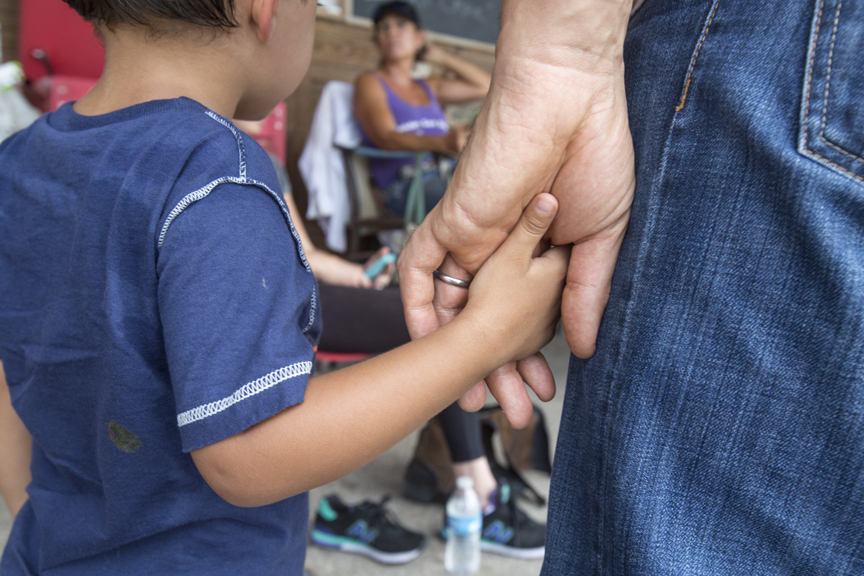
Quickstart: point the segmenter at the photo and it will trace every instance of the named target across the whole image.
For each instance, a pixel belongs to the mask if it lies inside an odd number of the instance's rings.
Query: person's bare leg
[[[474,489],[478,495],[481,506],[486,506],[489,502],[490,497],[492,493],[497,487],[497,482],[493,475],[487,458],[484,456],[472,460],[453,464],[454,473],[457,478],[461,476],[468,476],[472,478],[474,483]]]
[[[30,481],[31,437],[12,406],[10,395],[5,378],[2,363],[0,361],[0,490],[12,517],[15,517],[28,498],[26,488]]]

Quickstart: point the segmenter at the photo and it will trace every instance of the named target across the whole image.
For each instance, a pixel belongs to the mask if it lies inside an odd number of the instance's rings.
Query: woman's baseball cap
[[[374,11],[372,18],[376,26],[386,15],[396,15],[404,18],[410,21],[420,28],[421,26],[419,17],[414,7],[409,3],[402,0],[396,0],[380,4]]]

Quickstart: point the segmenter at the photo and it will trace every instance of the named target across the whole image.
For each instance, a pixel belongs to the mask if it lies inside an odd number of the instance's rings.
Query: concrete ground
[[[309,546],[306,563],[307,570],[313,576],[423,576],[444,574],[444,545],[435,535],[443,521],[443,507],[439,505],[426,505],[410,502],[401,496],[402,477],[413,452],[418,433],[415,432],[396,446],[366,466],[339,480],[310,492],[310,522],[320,498],[333,492],[337,493],[348,503],[358,503],[365,499],[378,500],[388,494],[392,497],[388,506],[405,526],[427,535],[430,543],[417,560],[403,566],[384,566],[363,557]],[[541,408],[545,414],[553,450],[559,427],[569,354],[563,335],[561,331],[543,351],[553,371],[558,387],[556,398]],[[505,574],[509,576],[526,576],[539,574],[543,561],[516,560],[484,553],[479,575],[486,576]],[[0,498],[0,549],[5,545],[11,525],[11,518]],[[549,475],[528,472],[525,477],[544,495],[548,495]],[[545,518],[546,510],[522,502],[524,509],[534,518],[541,521]]]

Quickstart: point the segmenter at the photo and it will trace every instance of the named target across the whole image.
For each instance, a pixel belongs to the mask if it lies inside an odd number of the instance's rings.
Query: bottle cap
[[[473,489],[473,479],[468,476],[459,476],[456,481],[457,487],[462,490]]]

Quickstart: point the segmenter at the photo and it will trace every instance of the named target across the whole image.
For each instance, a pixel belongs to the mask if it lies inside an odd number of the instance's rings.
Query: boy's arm
[[[554,332],[566,264],[564,248],[556,248],[535,259],[530,256],[551,223],[557,205],[552,197],[544,194],[531,204],[522,223],[472,283],[470,305],[456,320],[428,336],[360,364],[310,380],[303,403],[293,406],[237,435],[192,452],[197,467],[210,486],[227,501],[238,506],[257,506],[272,503],[338,478],[372,460],[453,401],[490,371],[504,362],[532,354],[550,340]],[[544,214],[536,208],[544,202],[550,211]]]
[[[0,363],[0,491],[12,516],[15,517],[27,499],[26,488],[31,479],[30,472],[30,465],[32,442],[29,434],[11,404],[11,400],[1,361]]]

